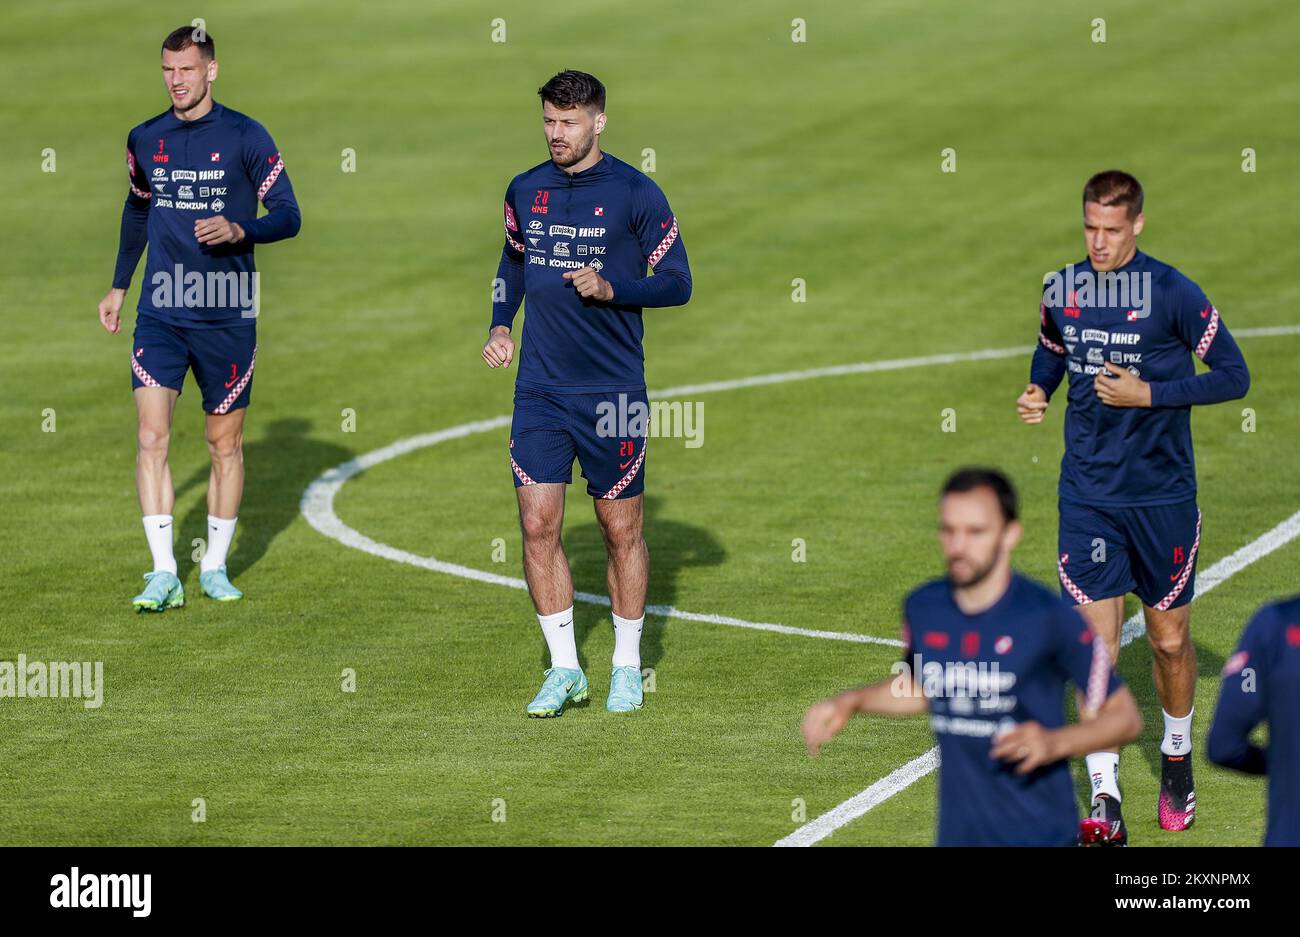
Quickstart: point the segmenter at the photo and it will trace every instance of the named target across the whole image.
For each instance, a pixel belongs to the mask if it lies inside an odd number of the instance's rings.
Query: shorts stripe
[[[1075,600],[1078,605],[1092,604],[1093,600],[1076,585],[1066,573],[1064,564],[1068,561],[1068,554],[1061,554],[1058,563],[1058,573],[1060,580],[1068,592]]]
[[[213,414],[225,414],[245,389],[253,374],[255,364],[257,347],[255,345],[251,360],[248,368],[243,376],[219,406],[212,411]]]
[[[517,463],[511,455],[510,462],[513,471],[520,481],[525,486],[537,484],[531,478]]]
[[[616,499],[621,492],[633,481],[640,469],[644,460],[646,453],[646,442],[643,440],[642,450],[632,467],[623,478],[606,492],[601,499],[610,500]]]
[[[1201,513],[1198,508],[1196,529],[1194,541],[1191,547],[1187,561],[1184,566],[1181,574],[1174,587],[1154,608],[1162,611],[1167,610],[1182,592],[1190,578],[1199,546],[1199,542],[1201,527]]]
[[[131,357],[131,364],[134,373],[144,386],[151,387],[156,387],[160,386],[159,382],[150,375],[140,364],[133,353]]]

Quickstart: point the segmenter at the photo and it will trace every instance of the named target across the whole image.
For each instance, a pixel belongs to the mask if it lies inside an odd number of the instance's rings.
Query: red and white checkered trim
[[[512,470],[519,479],[522,484],[526,486],[536,484],[531,478],[517,463],[511,455],[510,460]]]
[[[507,231],[506,239],[512,249],[520,253],[524,253],[525,249],[523,245],[512,238]]]
[[[677,239],[678,235],[678,226],[674,215],[672,220],[672,224],[667,234],[647,259],[649,266],[654,267],[657,263],[668,251],[673,245]]]
[[[1092,657],[1086,689],[1086,707],[1095,714],[1105,702],[1110,674],[1112,666],[1105,641],[1094,635],[1092,641]]]
[[[1154,608],[1161,611],[1167,610],[1182,592],[1190,578],[1193,570],[1196,556],[1198,550],[1201,527],[1201,514],[1199,509],[1194,540],[1189,552],[1188,558],[1174,587]]]
[[[282,158],[277,155],[276,163],[260,186],[257,192],[257,200],[262,201],[269,190],[278,178],[284,168],[284,162]]]
[[[132,370],[144,386],[151,387],[157,387],[161,385],[140,365],[133,352],[131,359]]]
[[[1059,355],[1066,355],[1066,349],[1062,346],[1053,342],[1049,339],[1040,331],[1039,336],[1039,340],[1042,345],[1049,350]]]
[[[245,373],[219,406],[211,412],[216,415],[225,414],[244,390],[251,379],[254,370],[257,350],[255,345],[249,366]]]
[[[1200,359],[1204,359],[1219,328],[1219,315],[1216,309],[1211,306],[1209,321],[1203,334],[1194,351],[1195,355]]]
[[[1068,561],[1068,553],[1062,553],[1058,561],[1058,575],[1062,584],[1079,605],[1091,604],[1094,600],[1085,593],[1070,579],[1065,570],[1065,565]]]
[[[601,497],[606,500],[614,500],[632,482],[642,466],[646,453],[646,440],[642,440],[642,450],[635,462],[625,476]]]
[[[138,197],[145,199],[151,198],[152,194],[150,191],[142,190],[137,187],[134,182],[134,175],[136,167],[134,156],[129,147],[126,152],[129,175],[130,187],[133,193]]]

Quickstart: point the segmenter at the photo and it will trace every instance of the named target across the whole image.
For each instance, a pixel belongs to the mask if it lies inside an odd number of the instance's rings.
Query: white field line
[[[334,500],[344,484],[362,471],[414,451],[448,441],[509,427],[512,417],[505,415],[403,439],[332,468],[310,484],[301,498],[300,511],[317,531],[347,546],[383,558],[458,577],[526,591],[527,581],[414,554],[373,540],[342,522],[334,510]],[[650,392],[651,397],[662,399],[828,377],[1010,357],[1031,353],[1031,348],[1019,347],[868,362],[786,372],[703,384],[685,385]],[[800,628],[776,623],[746,621],[734,617],[691,612],[670,606],[652,605],[646,607],[647,614],[742,628],[808,637],[901,647],[901,640],[861,634]],[[576,601],[608,607],[609,599],[604,595],[576,592]]]
[[[939,764],[939,750],[935,747],[876,782],[865,790],[797,829],[773,845],[778,846],[810,846],[866,813],[936,769]],[[1196,576],[1194,601],[1244,568],[1275,551],[1300,536],[1300,510],[1289,518]],[[1125,622],[1121,634],[1121,646],[1126,646],[1144,633],[1143,613],[1139,610]]]
[[[300,502],[300,511],[315,529],[345,545],[382,558],[472,580],[526,591],[526,581],[414,554],[378,542],[345,525],[334,511],[333,500],[345,482],[366,469],[417,450],[447,441],[508,427],[512,417],[505,415],[402,439],[332,468],[308,486]],[[651,392],[649,396],[661,399],[830,377],[1004,358],[1031,354],[1033,345],[822,367],[706,383],[679,386]],[[646,606],[648,614],[785,634],[902,647],[900,640],[853,633],[798,628],[774,623],[751,622],[732,617],[689,612],[671,606]],[[1239,330],[1235,336],[1300,334],[1300,324]],[[575,600],[602,606],[610,605],[607,596],[575,592]]]

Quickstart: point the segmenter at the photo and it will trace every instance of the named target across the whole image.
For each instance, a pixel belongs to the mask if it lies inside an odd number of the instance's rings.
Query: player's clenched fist
[[[1038,385],[1030,383],[1017,400],[1017,408],[1019,417],[1027,424],[1037,424],[1041,422],[1049,402],[1044,391]]]
[[[564,272],[563,278],[570,281],[580,296],[605,302],[612,301],[614,294],[612,285],[606,280],[593,268],[585,266],[577,270]]]
[[[120,330],[120,311],[125,295],[125,289],[112,288],[98,304],[98,312],[101,325],[111,334],[117,334]]]
[[[502,367],[509,367],[514,355],[514,344],[507,327],[503,326],[498,326],[493,329],[489,339],[482,351],[482,356],[489,366],[493,368]]]
[[[1149,384],[1126,369],[1108,362],[1105,365],[1107,371],[1097,375],[1094,382],[1094,388],[1098,396],[1104,404],[1116,407],[1139,407],[1143,408],[1151,406],[1151,390]]]

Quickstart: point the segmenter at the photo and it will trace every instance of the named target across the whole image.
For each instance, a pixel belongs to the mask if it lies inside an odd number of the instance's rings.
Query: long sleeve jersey
[[[1264,845],[1300,846],[1300,595],[1260,608],[1242,634],[1237,651],[1224,664],[1220,694],[1207,742],[1208,758],[1218,764],[1247,773],[1269,774],[1267,831]],[[1268,724],[1268,741],[1266,750],[1249,741],[1252,729],[1265,720]]]
[[[1038,343],[1033,356],[1030,379],[1050,397],[1068,372],[1068,401],[1064,422],[1065,451],[1061,462],[1059,498],[1098,506],[1142,506],[1180,503],[1195,498],[1196,482],[1190,416],[1191,407],[1244,397],[1250,381],[1247,365],[1219,313],[1196,284],[1174,268],[1138,251],[1108,284],[1088,261],[1062,269],[1044,290]],[[1095,392],[1094,380],[1108,362],[1125,368],[1151,385],[1151,408],[1122,408],[1104,404]],[[1193,356],[1208,364],[1210,372],[1197,375]]]
[[[660,187],[642,172],[608,154],[587,170],[569,174],[549,160],[513,178],[506,192],[504,212],[505,242],[499,263],[491,326],[511,326],[526,295],[526,313],[517,385],[567,393],[639,390],[645,388],[642,308],[684,305],[692,293],[691,273],[677,221]],[[612,286],[615,295],[610,303],[581,298],[563,273],[586,266],[596,269]]]
[[[301,226],[300,212],[280,153],[265,128],[251,118],[214,102],[211,112],[195,121],[182,121],[169,110],[133,128],[128,135],[126,159],[131,184],[122,213],[119,252],[112,286],[127,289],[147,241],[149,250],[138,311],[178,326],[212,328],[255,323],[251,300],[255,282],[254,245],[294,237]],[[246,237],[237,244],[203,245],[194,236],[195,221],[220,215],[240,225]],[[257,218],[259,200],[270,214]]]

